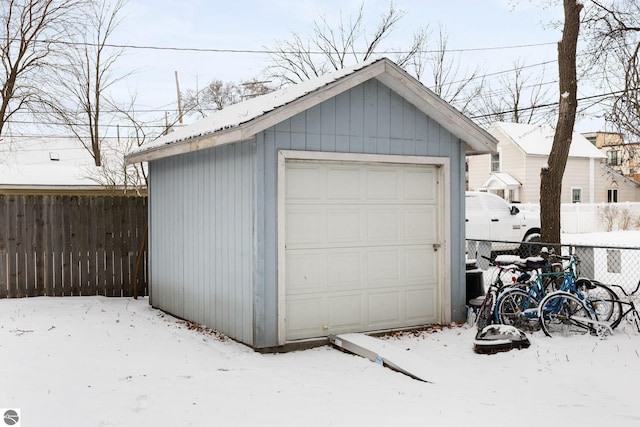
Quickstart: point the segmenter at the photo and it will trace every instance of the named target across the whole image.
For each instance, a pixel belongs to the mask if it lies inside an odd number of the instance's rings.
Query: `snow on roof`
[[[97,186],[96,182],[88,178],[89,172],[94,165],[92,157],[84,147],[80,146],[77,140],[70,138],[43,138],[37,137],[4,137],[0,144],[0,186]]]
[[[341,78],[381,60],[372,59],[313,79],[304,81],[236,104],[231,105],[205,118],[199,120],[190,125],[178,129],[152,142],[132,151],[129,155],[145,152],[164,146],[206,136],[224,130],[231,129],[285,105],[302,97]]]
[[[155,141],[135,149],[125,156],[127,163],[133,163],[152,160],[224,144],[232,143],[251,138],[257,133],[362,82],[375,78],[407,100],[465,143],[468,152],[478,153],[495,152],[497,144],[496,139],[491,135],[423,85],[387,58],[371,60],[343,69],[229,106],[207,117],[159,138]]]
[[[508,173],[502,172],[495,172],[484,182],[480,188],[503,189],[517,188],[521,186],[520,182]]]
[[[548,156],[551,151],[555,130],[549,126],[540,126],[516,123],[494,122],[488,132],[495,135],[495,129],[498,128],[504,133],[527,154]],[[606,156],[580,133],[574,132],[568,157],[604,158]]]

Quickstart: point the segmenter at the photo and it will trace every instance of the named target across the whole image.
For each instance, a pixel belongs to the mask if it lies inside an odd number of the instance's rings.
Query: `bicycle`
[[[601,335],[605,333],[597,319],[597,315],[587,299],[581,299],[574,294],[564,291],[555,291],[543,298],[539,305],[537,315],[542,329],[547,336],[551,337],[555,334],[571,335],[591,333]]]
[[[563,261],[561,263],[553,262],[549,263],[548,259],[542,263],[538,262],[528,266],[536,270],[536,278],[527,283],[527,289],[515,287],[504,290],[497,303],[496,310],[496,316],[499,322],[517,327],[521,329],[534,330],[541,326],[547,335],[551,335],[554,331],[552,324],[559,319],[564,320],[568,317],[562,313],[568,312],[574,317],[579,316],[575,312],[580,311],[580,316],[590,320],[594,318],[608,321],[614,313],[620,313],[614,308],[618,306],[616,293],[603,284],[583,278],[578,278],[577,271],[579,260],[574,256],[561,256],[550,253],[547,258]],[[566,299],[570,303],[568,308],[561,306]],[[584,305],[589,314],[583,313],[579,309]],[[587,300],[586,304],[576,304],[576,300],[580,301]],[[557,296],[553,298],[546,298],[551,292]],[[541,313],[545,314],[544,318],[539,317]],[[543,303],[548,305],[542,310]],[[565,261],[569,262],[565,265],[561,264]],[[566,298],[566,294],[572,296]]]
[[[621,303],[615,292],[599,282],[586,279],[575,279],[571,268],[564,276],[560,290],[552,292],[544,297],[539,303],[537,314],[543,332],[549,337],[560,334],[565,335],[584,334],[588,333],[602,337],[613,332],[612,324],[618,325],[619,317],[611,323],[611,318],[621,312],[619,308]]]
[[[531,331],[539,329],[537,310],[539,303],[549,291],[558,289],[557,283],[558,279],[562,279],[568,271],[574,272],[574,264],[578,260],[566,258],[570,261],[567,266],[563,266],[562,262],[556,262],[561,258],[543,248],[541,252],[542,257],[532,257],[522,260],[519,266],[524,269],[533,273],[534,277],[530,280],[521,282],[516,286],[505,289],[500,296],[496,308],[496,317],[500,323]]]
[[[485,296],[479,308],[475,324],[480,331],[489,324],[497,323],[496,310],[496,303],[500,294],[507,285],[503,282],[502,277],[505,273],[520,273],[517,278],[514,274],[512,277],[512,283],[518,283],[528,279],[531,276],[526,276],[526,272],[513,263],[508,263],[502,264],[494,258],[483,256],[483,258],[489,261],[489,265],[498,268],[495,279],[491,283],[486,291]]]
[[[545,295],[545,291],[546,285],[543,280],[544,276],[541,270],[547,265],[545,260],[532,260],[528,258],[518,266],[527,271],[528,276],[527,280],[522,280],[513,286],[503,289],[499,296],[496,304],[495,315],[498,323],[513,326],[519,329],[529,330],[533,330],[538,323],[531,315],[524,314],[537,309],[539,300]],[[534,272],[535,276],[532,280],[529,272]]]
[[[631,315],[630,322],[634,323],[638,333],[640,333],[640,315],[635,306],[633,299],[640,288],[640,280],[639,280],[634,290],[628,294],[625,289],[619,285],[609,285],[615,288],[619,289],[623,296],[623,298],[619,298],[617,302],[620,307],[619,314],[611,324],[611,329],[615,329],[630,313]],[[623,312],[622,306],[628,307]]]
[[[564,290],[576,295],[581,299],[586,297],[600,321],[605,321],[612,322],[611,318],[615,319],[621,314],[621,307],[618,295],[608,286],[596,280],[580,277],[578,273],[579,261],[578,257],[574,255],[563,256],[551,255],[562,261],[570,260],[567,269],[571,275],[572,285],[563,287],[562,286],[557,290]]]

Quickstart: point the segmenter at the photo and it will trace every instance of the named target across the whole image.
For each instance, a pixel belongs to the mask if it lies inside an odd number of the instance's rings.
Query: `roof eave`
[[[600,165],[605,171],[606,172],[611,174],[616,175],[617,178],[621,179],[625,182],[636,187],[640,187],[640,182],[638,182],[632,179],[625,176],[620,172],[614,169],[610,166],[605,164]]]
[[[130,164],[150,161],[204,149],[248,139],[251,136],[246,136],[246,131],[242,125],[232,129],[220,131],[182,141],[172,143],[157,147],[144,151],[131,154],[125,156],[125,163]]]

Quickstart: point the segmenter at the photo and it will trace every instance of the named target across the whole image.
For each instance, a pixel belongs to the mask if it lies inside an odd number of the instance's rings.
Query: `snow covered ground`
[[[423,383],[361,358],[327,346],[282,354],[259,354],[245,346],[187,324],[150,307],[147,299],[123,299],[96,297],[36,298],[0,300],[0,408],[20,409],[20,426],[360,426],[402,426],[413,425],[458,426],[521,425],[640,426],[640,406],[637,388],[640,377],[640,335],[627,323],[605,339],[594,337],[546,338],[540,331],[529,335],[531,347],[487,356],[472,352],[475,329],[464,325],[391,336],[387,342],[424,361],[425,370],[433,370],[433,383]]]
[[[419,382],[357,356],[346,354],[327,346],[299,352],[263,355],[230,340],[225,341],[205,331],[189,329],[188,325],[149,307],[147,299],[111,299],[100,297],[40,298],[0,300],[0,408],[20,408],[23,426],[103,426],[236,425],[305,426],[388,425],[495,425],[497,418],[520,426],[559,425],[563,422],[584,426],[640,426],[637,385],[640,374],[640,336],[628,325],[603,341],[595,337],[548,338],[539,333],[529,335],[532,345],[527,349],[482,356],[472,351],[475,329],[463,326],[448,328],[435,332],[389,338],[393,344],[423,359],[425,366],[433,370],[434,383]]]
[[[562,234],[562,243],[567,244],[602,245],[609,245],[619,247],[639,247],[640,243],[640,231],[636,230],[627,230],[623,231],[601,232],[577,234]]]

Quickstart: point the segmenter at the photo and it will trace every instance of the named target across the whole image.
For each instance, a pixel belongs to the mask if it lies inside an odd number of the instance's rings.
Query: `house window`
[[[582,201],[582,196],[581,198],[582,193],[582,189],[580,188],[572,188],[571,192],[572,198],[572,203],[581,203]]]
[[[607,164],[609,165],[616,166],[620,166],[622,162],[621,161],[621,151],[619,150],[611,150],[607,152]]]
[[[491,172],[499,172],[500,170],[500,155],[501,154],[497,153],[491,155]]]
[[[617,203],[618,201],[618,190],[616,189],[611,189],[607,190],[607,202],[610,203]]]

